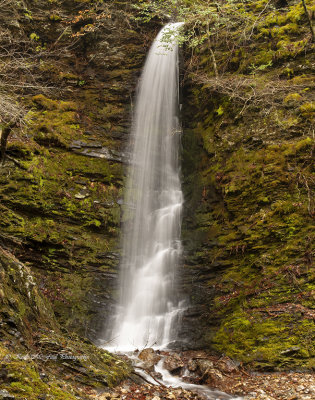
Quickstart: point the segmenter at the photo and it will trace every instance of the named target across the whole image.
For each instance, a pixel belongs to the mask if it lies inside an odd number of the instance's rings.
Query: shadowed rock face
[[[185,202],[183,224],[184,265],[181,273],[192,304],[184,320],[183,336],[194,333],[190,342],[200,348],[206,346],[261,369],[313,368],[314,349],[309,339],[314,333],[312,302],[314,272],[312,262],[314,202],[310,198],[313,194],[312,161],[313,147],[312,126],[314,119],[314,110],[310,113],[310,92],[313,88],[310,65],[314,60],[307,24],[301,4],[296,3],[289,8],[270,14],[259,26],[252,42],[243,46],[246,56],[229,52],[223,39],[216,43],[218,69],[222,68],[218,80],[213,78],[213,65],[206,45],[200,47],[200,52],[193,62],[186,53],[187,66],[192,63],[193,74],[184,81],[183,98],[183,168],[182,179]],[[300,15],[297,31],[288,31],[286,41],[304,40],[305,48],[289,54],[285,49],[276,48],[279,32],[271,39],[268,57],[273,58],[269,67],[258,67],[267,63],[260,56],[267,55],[266,42],[257,38],[267,34],[268,20],[282,18],[281,29],[288,24],[293,15]],[[242,85],[243,79],[252,80],[257,90],[247,105],[230,91],[234,83]],[[258,64],[254,76],[249,67]],[[243,93],[239,86],[238,95]]]

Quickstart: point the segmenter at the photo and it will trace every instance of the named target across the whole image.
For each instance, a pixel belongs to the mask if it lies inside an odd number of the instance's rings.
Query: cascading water
[[[163,28],[153,44],[148,55],[139,85],[131,138],[132,159],[128,174],[127,188],[125,202],[125,218],[130,221],[126,223],[123,234],[123,255],[121,269],[121,293],[120,302],[108,343],[110,347],[120,351],[130,351],[136,348],[153,347],[163,348],[175,338],[174,329],[182,309],[174,292],[174,276],[181,252],[180,233],[182,200],[183,201],[179,175],[178,151],[180,140],[180,131],[178,117],[178,46],[174,38],[174,32],[180,27],[181,23],[173,23]],[[167,44],[162,40],[166,35],[168,39]]]

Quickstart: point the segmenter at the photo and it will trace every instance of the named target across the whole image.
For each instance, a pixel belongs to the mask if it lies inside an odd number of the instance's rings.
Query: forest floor
[[[180,360],[185,362],[181,370],[186,372],[181,376],[183,387],[168,387],[163,384],[153,384],[141,382],[140,376],[136,374],[113,389],[100,393],[92,391],[88,394],[94,398],[101,400],[158,400],[173,399],[182,400],[186,399],[205,400],[223,400],[239,398],[246,400],[311,400],[315,398],[315,374],[310,372],[268,372],[260,373],[247,370],[226,357],[209,356],[204,352],[180,352]],[[172,353],[161,352],[164,358],[164,366],[169,368],[176,367],[176,360],[180,363],[179,358]],[[185,382],[200,385],[200,390],[189,390],[185,387]],[[156,373],[147,370],[147,373],[161,382]],[[206,390],[212,389],[214,394],[201,392]],[[165,363],[171,353],[167,366]],[[185,376],[190,369],[189,377]],[[224,392],[232,396],[225,396]],[[146,360],[144,366],[148,365]]]
[[[244,400],[310,400],[314,399],[315,393],[315,379],[314,374],[304,373],[268,373],[260,375],[243,373],[232,377],[228,380],[223,380],[221,384],[215,389],[237,396],[243,397]],[[185,399],[204,400],[208,398],[201,394],[183,389],[179,388],[168,388],[151,384],[144,384],[140,385],[128,380],[113,390],[100,394],[94,391],[89,394],[98,400],[157,400],[172,399],[183,400]],[[214,395],[213,400],[219,398]]]

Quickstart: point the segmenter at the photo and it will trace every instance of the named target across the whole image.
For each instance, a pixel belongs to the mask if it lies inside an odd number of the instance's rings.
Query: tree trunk
[[[7,145],[7,141],[10,134],[14,126],[16,126],[16,123],[5,126],[0,133],[0,162],[3,164],[5,160],[5,154]]]

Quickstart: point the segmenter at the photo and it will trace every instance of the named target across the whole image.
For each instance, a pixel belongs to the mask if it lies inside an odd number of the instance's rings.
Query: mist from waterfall
[[[123,252],[120,279],[120,301],[106,347],[110,347],[119,351],[126,351],[148,347],[163,348],[176,338],[176,327],[182,310],[182,306],[176,294],[174,278],[181,254],[180,232],[181,224],[181,212],[183,200],[179,175],[180,169],[178,154],[180,142],[180,128],[178,116],[179,103],[178,70],[178,47],[174,35],[182,23],[173,23],[166,26],[160,31],[149,52],[139,84],[131,135],[132,160],[128,172],[124,204]]]

